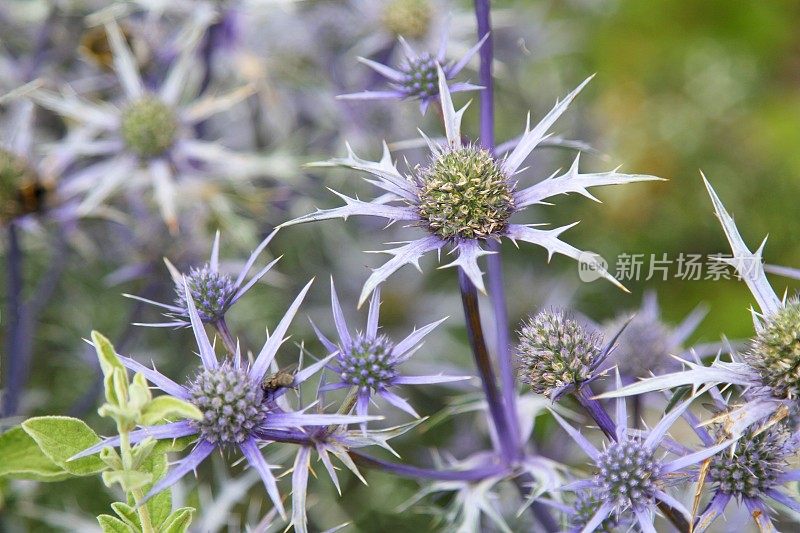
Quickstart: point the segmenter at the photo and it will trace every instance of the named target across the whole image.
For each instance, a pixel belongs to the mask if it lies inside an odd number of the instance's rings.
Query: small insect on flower
[[[274,373],[265,376],[261,383],[261,388],[264,393],[265,400],[270,401],[274,401],[275,393],[283,389],[293,388],[297,389],[295,382],[295,371],[291,371],[287,369],[281,369]]]

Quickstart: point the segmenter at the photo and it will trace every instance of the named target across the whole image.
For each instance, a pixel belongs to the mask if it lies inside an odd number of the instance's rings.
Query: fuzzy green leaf
[[[148,403],[142,411],[142,425],[155,425],[168,418],[174,417],[198,420],[202,420],[202,414],[197,407],[187,402],[174,397],[165,395],[157,397]]]
[[[169,518],[172,508],[171,489],[167,489],[153,496],[146,504],[152,522],[156,527],[163,523]]]
[[[138,515],[135,507],[122,502],[113,502],[111,507],[120,519],[134,530],[138,530],[141,529]]]
[[[190,507],[184,507],[178,509],[170,515],[161,527],[161,533],[185,533],[192,521],[195,509]]]
[[[38,444],[19,426],[11,429],[0,435],[0,477],[9,477],[19,479],[28,479],[42,481],[58,481],[69,477],[69,473],[55,463],[41,451]]]
[[[78,476],[82,476],[94,474],[105,469],[105,465],[99,457],[91,456],[68,462],[69,458],[89,447],[99,443],[100,439],[91,428],[82,421],[74,418],[55,416],[48,416],[28,419],[22,423],[22,428],[36,442],[43,453],[53,462],[71,474]]]
[[[115,484],[119,484],[125,492],[131,492],[137,489],[141,489],[148,485],[152,481],[153,477],[150,473],[134,471],[114,470],[116,471],[106,471],[102,473],[102,478],[106,486],[110,487]]]
[[[118,357],[112,344],[105,336],[96,331],[92,331],[91,336],[104,376],[112,375],[114,368],[125,369]]]
[[[98,522],[104,533],[137,533],[135,530],[119,519],[110,515],[103,514],[97,517]]]

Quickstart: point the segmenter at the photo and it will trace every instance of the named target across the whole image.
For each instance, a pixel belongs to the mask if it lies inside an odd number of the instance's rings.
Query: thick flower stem
[[[515,443],[519,441],[519,431],[514,374],[511,359],[509,331],[509,321],[503,279],[503,267],[499,241],[490,240],[487,247],[494,253],[487,258],[488,270],[488,289],[495,319],[496,339],[496,353],[498,359],[502,393],[506,407],[509,428]],[[493,58],[493,39],[491,33],[490,0],[475,0],[475,11],[477,22],[479,39],[488,35],[480,51],[479,82],[484,89],[480,92],[480,145],[493,154],[495,148],[493,78],[492,68]],[[522,449],[518,447],[515,451],[517,458],[521,457]]]
[[[399,476],[417,479],[426,479],[444,481],[480,481],[495,476],[501,476],[508,473],[507,467],[500,464],[489,465],[467,470],[445,470],[429,469],[385,461],[352,450],[348,453],[355,463],[361,466],[382,470]]]
[[[19,230],[15,221],[10,221],[7,228],[8,238],[6,283],[7,290],[5,350],[6,356],[6,387],[3,405],[3,416],[11,416],[17,413],[21,394],[27,377],[30,353],[30,344],[27,340],[28,321],[22,293],[23,285],[23,254],[19,237]]]
[[[141,489],[135,489],[130,491],[135,503],[142,529],[142,533],[154,533],[155,531],[147,506],[141,503],[144,501],[144,495]],[[129,436],[129,430],[118,423],[118,429],[120,440],[120,453],[124,470],[129,471],[133,469],[133,459],[131,446]]]
[[[469,340],[481,380],[492,420],[497,434],[497,438],[503,458],[508,463],[513,462],[516,452],[517,445],[509,431],[507,421],[506,412],[498,389],[494,372],[483,335],[476,287],[460,267],[458,273],[459,284]]]
[[[235,357],[237,352],[237,344],[226,322],[224,317],[223,317],[213,323],[214,326],[221,338],[226,349],[231,357]]]
[[[614,423],[606,410],[598,400],[594,398],[594,394],[587,383],[578,387],[574,394],[576,399],[587,412],[607,437],[612,440],[616,440],[617,437]],[[624,421],[618,421],[622,424],[627,423]]]

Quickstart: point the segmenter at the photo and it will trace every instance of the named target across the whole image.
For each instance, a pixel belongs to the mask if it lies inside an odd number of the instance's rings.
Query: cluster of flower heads
[[[649,175],[580,172],[578,156],[569,168],[524,187],[518,180],[534,150],[554,141],[549,131],[590,80],[586,79],[532,127],[529,119],[522,136],[491,150],[465,138],[460,124],[467,107],[457,110],[450,95],[483,87],[457,79],[482,50],[489,33],[460,47],[460,58],[447,58],[448,22],[429,0],[351,2],[383,28],[358,60],[389,82],[388,90],[374,90],[381,80],[370,78],[335,88],[338,94],[364,81],[365,91],[338,95],[341,100],[418,100],[423,115],[431,105],[441,111],[444,139],[421,136],[431,155],[428,163],[399,171],[386,142],[379,162],[360,159],[348,144],[346,156],[310,166],[340,167],[364,173],[381,194],[368,202],[337,193],[346,205],[301,216],[281,226],[363,214],[416,228],[423,236],[385,252],[393,257],[367,277],[358,304],[369,302],[365,329],[352,332],[331,281],[332,338],[311,323],[326,354],[306,367],[304,345],[294,371],[282,370],[276,360],[291,324],[312,284],[306,284],[255,355],[242,348],[226,321],[230,309],[271,270],[277,259],[249,275],[276,232],[264,237],[235,276],[220,266],[220,233],[215,235],[209,260],[181,270],[166,259],[174,290],[172,301],[160,302],[136,294],[127,297],[159,307],[167,321],[140,325],[192,329],[201,363],[182,384],[130,357],[120,357],[124,366],[145,376],[155,388],[194,405],[203,417],[140,427],[130,435],[131,443],[191,437],[195,446],[146,494],[146,499],[176,483],[217,450],[239,454],[260,477],[277,513],[286,518],[283,488],[267,457],[275,447],[296,449],[291,471],[291,526],[307,532],[306,495],[314,452],[341,495],[334,457],[363,482],[361,464],[405,476],[434,480],[413,499],[452,492],[452,504],[443,516],[466,531],[483,529],[483,517],[507,532],[502,488],[512,479],[531,490],[526,502],[544,529],[554,530],[547,507],[561,510],[568,531],[656,530],[656,517],[662,514],[681,529],[702,531],[711,526],[733,499],[745,507],[762,531],[774,530],[772,502],[800,513],[800,502],[789,484],[800,481],[797,459],[800,382],[800,299],[778,297],[766,279],[760,249],[751,253],[712,187],[705,182],[734,254],[730,261],[752,291],[760,310],[752,310],[756,334],[743,351],[726,344],[685,346],[706,312],[699,306],[674,328],[661,321],[654,295],[647,295],[638,313],[620,315],[600,329],[559,310],[538,312],[520,325],[514,353],[518,379],[532,395],[513,390],[498,400],[492,373],[482,375],[485,398],[453,406],[449,413],[486,412],[485,431],[494,451],[441,454],[432,470],[364,455],[362,448],[376,446],[394,452],[388,442],[422,422],[416,408],[397,393],[407,386],[441,385],[470,379],[456,375],[407,373],[413,355],[444,318],[397,338],[380,329],[381,286],[394,272],[433,251],[457,255],[451,263],[475,289],[486,292],[479,261],[499,240],[526,241],[589,265],[614,284],[622,286],[595,258],[559,238],[571,225],[546,230],[514,220],[522,211],[562,194],[576,193],[596,201],[588,188],[660,179]],[[125,10],[145,17],[123,22],[112,9],[94,13],[95,28],[83,38],[82,48],[97,68],[112,76],[96,85],[19,76],[4,99],[24,97],[12,110],[8,136],[0,147],[0,224],[48,211],[61,223],[91,214],[120,218],[109,206],[121,196],[130,206],[130,217],[144,216],[138,193],[146,189],[173,235],[194,225],[182,210],[190,211],[199,192],[222,176],[233,180],[282,172],[262,169],[265,158],[214,137],[220,128],[213,120],[247,102],[257,106],[280,96],[267,69],[255,68],[245,49],[246,34],[237,30],[246,8],[234,2],[132,2]],[[560,464],[569,458],[533,449],[534,421],[546,408],[588,458],[589,476]],[[59,115],[69,127],[68,135],[44,158],[33,153],[33,102]],[[186,23],[162,50],[142,51],[148,41],[131,24],[151,27],[153,14],[180,14]],[[657,393],[653,405],[664,412],[652,427],[629,421],[626,397]],[[565,419],[576,414],[561,402],[571,395],[607,438],[601,448]],[[246,75],[220,92],[211,81],[225,78],[226,68],[211,68],[222,48],[233,50]],[[414,418],[413,422],[385,430],[373,426],[383,401]],[[695,431],[697,445],[672,439],[667,432],[682,419]],[[332,43],[346,30],[318,20],[312,28]],[[702,421],[689,409],[706,395],[713,401],[711,417]],[[121,443],[112,436],[74,456],[80,458]],[[298,61],[334,62],[311,46]],[[617,378],[596,397],[591,387],[608,378],[613,367]],[[348,391],[337,411],[333,406],[334,391]],[[773,266],[772,271],[800,278],[800,271]],[[693,483],[696,491],[692,504],[680,494]],[[317,119],[317,104],[296,114]],[[607,412],[604,398],[613,398],[614,422]],[[213,328],[223,347],[217,348],[205,327]],[[397,61],[391,53],[397,45],[405,57]],[[718,354],[707,366],[700,358]],[[57,188],[58,203],[48,197]]]

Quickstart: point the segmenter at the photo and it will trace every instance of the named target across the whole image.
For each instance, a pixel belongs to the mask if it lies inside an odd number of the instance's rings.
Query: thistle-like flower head
[[[612,443],[598,455],[597,462],[598,471],[597,478],[601,499],[613,502],[619,507],[631,507],[638,502],[653,502],[658,488],[657,483],[661,474],[662,464],[660,460],[655,457],[655,451],[644,444],[643,440],[639,438],[631,438],[622,441]]]
[[[481,87],[467,82],[448,83],[456,78],[478,51],[488,36],[484,37],[465,54],[461,59],[454,63],[446,60],[447,33],[445,33],[440,42],[439,50],[435,55],[428,52],[419,53],[400,35],[399,40],[405,57],[396,69],[369,59],[360,57],[358,60],[388,80],[391,90],[379,91],[369,91],[340,95],[339,99],[364,100],[390,100],[419,99],[420,109],[423,115],[440,92],[438,71],[440,68],[450,93],[482,89]]]
[[[342,381],[351,385],[366,393],[373,392],[391,385],[398,374],[397,366],[392,356],[393,343],[384,335],[379,335],[374,338],[369,338],[362,334],[357,334],[349,351],[341,350],[337,357]]]
[[[217,323],[223,319],[228,310],[252,288],[259,280],[263,278],[280,258],[274,260],[256,273],[249,281],[245,281],[256,260],[276,234],[276,229],[260,243],[251,254],[235,279],[219,270],[219,255],[220,235],[217,231],[213,244],[209,261],[200,267],[192,267],[187,274],[181,274],[172,263],[164,259],[175,284],[176,298],[173,304],[162,303],[129,294],[124,295],[161,308],[166,311],[165,316],[172,318],[170,322],[139,324],[144,326],[161,327],[189,327],[190,321],[187,294],[189,294],[202,322],[207,323]]]
[[[570,484],[566,488],[577,492],[588,491],[596,495],[601,504],[585,525],[582,531],[593,531],[613,515],[617,518],[635,519],[643,531],[654,531],[652,524],[656,505],[660,500],[690,519],[690,512],[679,502],[665,491],[676,479],[685,478],[689,475],[686,469],[697,464],[730,446],[733,441],[725,441],[694,452],[688,449],[677,458],[668,460],[657,456],[668,431],[673,424],[688,408],[694,398],[689,399],[674,407],[649,432],[630,431],[627,426],[627,411],[624,397],[616,401],[616,425],[614,439],[602,451],[598,449],[557,414],[553,412],[554,417],[591,459],[595,466],[595,474],[591,479],[578,481]],[[618,371],[616,377],[617,388],[622,386]]]
[[[443,113],[447,142],[442,146],[425,137],[431,152],[431,164],[423,169],[414,169],[408,177],[397,170],[385,142],[383,157],[378,163],[359,159],[348,145],[348,156],[315,166],[341,166],[370,174],[368,181],[386,193],[370,203],[336,193],[345,201],[346,206],[313,212],[283,225],[360,215],[384,218],[391,223],[400,221],[427,229],[428,235],[386,252],[394,257],[373,273],[364,285],[360,300],[361,305],[378,285],[404,265],[416,264],[425,253],[451,246],[458,256],[448,267],[460,267],[479,290],[485,291],[478,258],[489,253],[482,247],[488,239],[532,242],[545,248],[549,256],[559,253],[593,265],[604,277],[621,287],[596,258],[560,240],[559,236],[573,225],[547,230],[510,222],[513,215],[552,196],[573,192],[592,198],[588,187],[659,179],[651,176],[622,174],[615,172],[584,174],[579,172],[577,158],[567,173],[545,179],[528,188],[517,188],[516,175],[531,152],[546,139],[548,131],[589,80],[587,80],[560,102],[532,129],[528,126],[513,150],[503,158],[494,158],[487,152],[463,143],[461,133],[461,118],[466,108],[456,111],[453,105],[445,71],[439,66],[438,71],[438,91]]]
[[[758,371],[762,378],[764,383],[770,387],[778,397],[797,398],[800,393],[800,300],[793,298],[786,303],[784,307],[764,319],[763,326],[756,334],[749,351],[744,354],[745,361]]]
[[[145,83],[133,52],[118,24],[111,19],[105,26],[114,71],[123,89],[122,99],[112,102],[98,102],[86,100],[66,90],[63,94],[39,87],[31,95],[34,101],[93,133],[78,146],[79,154],[98,156],[69,183],[70,190],[85,195],[77,209],[81,215],[92,212],[121,188],[139,187],[143,180],[129,178],[140,173],[146,175],[162,217],[173,234],[178,231],[177,213],[181,197],[179,186],[198,177],[198,169],[231,177],[252,172],[252,161],[243,154],[234,154],[218,144],[196,139],[197,125],[234,106],[252,93],[252,88],[244,87],[219,96],[197,97],[187,102],[183,100],[187,83],[197,59],[197,50],[214,15],[206,6],[194,11],[180,41],[181,48],[160,83]]]
[[[157,97],[152,95],[148,95],[129,103],[122,113],[121,120],[121,135],[127,147],[141,158],[146,159],[161,156],[174,145],[178,128],[178,120],[172,108]]]
[[[719,491],[739,498],[748,497],[752,498],[767,492],[780,484],[779,479],[787,467],[787,456],[793,453],[787,446],[790,436],[788,429],[785,424],[778,424],[764,431],[748,431],[728,450],[724,450],[713,457],[708,472],[708,479],[714,483]]]
[[[398,385],[419,385],[443,383],[462,380],[469,378],[439,375],[407,376],[401,374],[399,366],[410,358],[420,346],[422,339],[446,319],[434,322],[413,332],[400,342],[394,343],[385,335],[378,333],[379,325],[380,289],[375,290],[371,299],[365,331],[350,335],[333,281],[331,279],[331,295],[333,316],[339,341],[334,343],[327,337],[312,323],[319,340],[330,353],[329,357],[335,357],[335,362],[328,367],[338,376],[339,381],[327,384],[321,389],[325,391],[347,388],[355,388],[357,393],[356,414],[366,415],[372,395],[380,396],[391,404],[415,417],[419,416],[407,401],[394,393],[391,389]]]
[[[519,341],[515,354],[520,380],[531,387],[535,393],[551,396],[556,392],[568,386],[577,386],[591,379],[602,356],[603,348],[601,335],[595,332],[589,331],[575,320],[567,316],[561,311],[543,311],[526,321],[519,332]]]
[[[694,332],[707,313],[707,307],[699,305],[676,326],[670,326],[663,321],[655,292],[647,291],[644,296],[640,308],[636,310],[632,319],[630,313],[623,313],[604,326],[607,331],[618,331],[621,326],[627,323],[624,333],[620,335],[617,346],[607,364],[616,366],[625,381],[673,370],[678,365],[673,356],[678,355],[689,355],[684,343]],[[708,344],[690,348],[700,357],[716,354],[722,347],[717,344]]]
[[[513,185],[489,152],[475,146],[466,146],[442,154],[417,176],[420,184],[418,206],[420,217],[430,232],[444,239],[485,239],[500,234],[507,228],[508,220],[514,211]]]
[[[197,308],[202,321],[207,323],[217,321],[223,317],[238,289],[230,276],[213,270],[207,264],[200,268],[192,267],[186,278],[186,282],[190,289],[190,293]],[[186,293],[176,284],[176,304],[183,309],[187,309]]]
[[[203,419],[195,423],[201,437],[214,444],[223,445],[240,444],[253,434],[264,422],[269,409],[264,403],[264,394],[262,388],[254,384],[245,368],[235,366],[229,361],[225,361],[216,368],[201,368],[188,387],[191,402],[203,413]]]
[[[381,22],[384,28],[396,36],[403,36],[413,39],[421,39],[427,35],[430,27],[432,16],[432,8],[430,0],[390,0],[383,8],[381,15]]]

